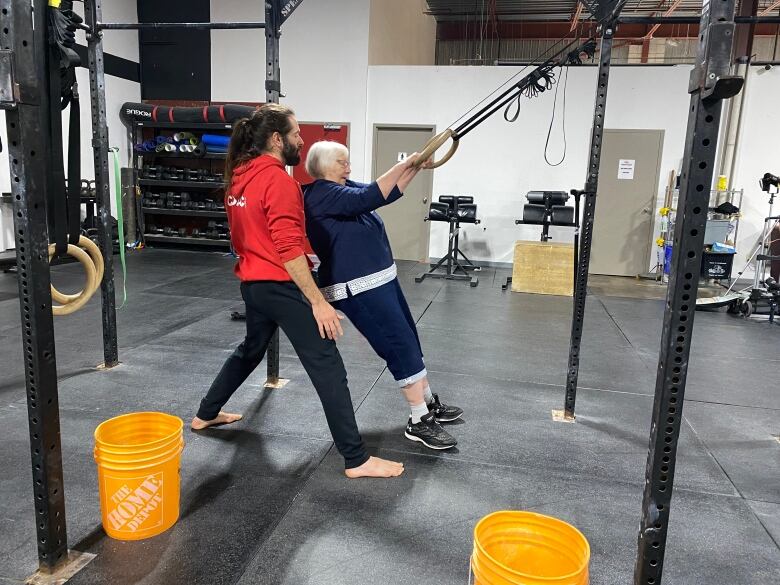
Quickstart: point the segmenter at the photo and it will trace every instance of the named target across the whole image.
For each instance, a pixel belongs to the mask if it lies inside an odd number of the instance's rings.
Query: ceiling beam
[[[776,0],[769,6],[761,12],[760,11],[759,16],[765,16],[769,15],[772,11],[780,7],[780,0]]]
[[[663,15],[665,17],[671,16],[675,12],[682,2],[682,0],[675,0],[670,7]],[[654,33],[657,31],[661,24],[655,24],[645,36],[644,39],[648,40],[652,38]]]
[[[583,8],[583,3],[577,0],[576,4],[576,8],[571,22],[570,32],[573,32],[575,30],[579,23]]]

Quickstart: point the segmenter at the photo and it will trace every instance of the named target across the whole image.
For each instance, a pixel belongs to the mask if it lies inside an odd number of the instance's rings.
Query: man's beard
[[[298,148],[288,141],[285,136],[283,139],[283,147],[282,154],[284,161],[285,165],[290,166],[297,166],[300,162],[300,151]]]

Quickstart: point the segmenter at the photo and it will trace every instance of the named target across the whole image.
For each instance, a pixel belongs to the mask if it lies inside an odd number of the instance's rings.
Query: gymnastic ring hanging
[[[458,139],[454,137],[454,130],[448,129],[443,132],[435,136],[428,141],[423,148],[414,164],[415,166],[419,166],[434,155],[434,153],[452,137],[452,145],[444,157],[438,161],[435,161],[430,168],[437,168],[447,162],[455,153],[458,147],[459,143]]]
[[[60,293],[52,286],[52,299],[66,299],[70,297],[75,296],[72,300],[68,301],[61,305],[52,305],[52,311],[55,316],[61,316],[70,314],[82,308],[90,299],[96,291],[101,281],[97,277],[98,270],[96,266],[96,261],[89,254],[79,247],[69,244],[67,248],[67,253],[79,261],[84,266],[87,278],[87,283],[83,290],[76,295],[64,295]],[[48,247],[49,261],[53,257],[57,246],[53,244]],[[87,238],[81,236],[79,244],[84,245],[83,240]],[[102,267],[102,255],[99,263]]]
[[[104,272],[104,260],[99,248],[91,239],[81,236],[78,245],[79,247],[84,249],[89,255],[95,267],[96,277],[96,287],[102,283]],[[51,292],[53,301],[63,304],[69,304],[77,300],[83,294],[83,290],[78,293],[72,294],[65,294],[60,292],[53,286],[51,286]],[[93,291],[89,295],[90,298],[96,291]]]

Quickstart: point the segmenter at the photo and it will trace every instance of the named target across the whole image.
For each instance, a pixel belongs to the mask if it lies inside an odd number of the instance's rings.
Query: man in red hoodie
[[[194,431],[218,424],[228,424],[241,419],[241,415],[223,412],[221,408],[259,364],[275,331],[280,326],[290,340],[319,395],[335,445],[345,460],[345,474],[349,477],[395,477],[403,472],[403,464],[369,456],[357,428],[344,366],[334,340],[343,333],[336,310],[326,301],[313,280],[305,250],[305,229],[302,193],[299,185],[285,170],[285,165],[294,166],[300,163],[300,151],[303,145],[298,124],[291,109],[275,104],[268,104],[235,125],[230,143],[226,167],[226,209],[231,230],[231,240],[239,259],[235,271],[241,282],[241,293],[246,305],[247,331],[245,339],[227,360],[202,401],[191,426]]]

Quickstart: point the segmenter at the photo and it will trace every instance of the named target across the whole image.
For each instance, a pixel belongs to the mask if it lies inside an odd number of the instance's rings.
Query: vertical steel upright
[[[109,141],[106,111],[104,63],[102,40],[102,31],[98,30],[97,24],[102,20],[101,0],[84,0],[86,23],[91,29],[88,35],[88,62],[90,81],[90,95],[92,122],[92,145],[93,149],[96,197],[100,224],[99,237],[99,245],[104,261],[104,276],[101,286],[102,314],[102,327],[104,351],[104,367],[110,368],[118,365],[118,351],[114,273],[113,264],[113,228],[111,224],[111,202],[108,160]],[[125,242],[118,242],[122,247]]]
[[[742,86],[742,78],[729,75],[734,37],[735,0],[704,0],[699,34],[700,40],[696,64],[691,76],[689,91],[691,98],[673,245],[673,254],[661,343],[646,472],[646,478],[634,578],[634,585],[661,585],[679,434],[682,423],[682,414],[705,231],[723,101],[737,94]]]
[[[47,66],[47,1],[40,0],[0,0],[0,17],[4,63],[11,63],[14,79],[10,84],[15,104],[5,104],[8,139],[23,347],[35,510],[36,537],[40,570],[50,572],[67,560],[67,543],[55,349],[48,251],[48,233],[46,211],[46,176],[52,157],[62,155],[50,151],[46,138],[50,133],[50,120]]]
[[[279,29],[281,17],[279,0],[266,0],[265,5],[266,68],[266,75],[265,86],[267,103],[278,103],[280,95],[279,43],[280,33]],[[267,369],[267,376],[266,385],[273,386],[279,384],[279,370],[280,337],[278,328],[271,340],[266,353]]]
[[[585,188],[582,192],[575,192],[576,196],[584,195],[585,201],[579,239],[579,247],[575,271],[574,302],[564,410],[564,417],[568,420],[574,420],[580,357],[580,351],[586,305],[588,274],[594,225],[596,200],[599,181],[599,168],[602,149],[603,130],[606,111],[607,96],[613,41],[615,30],[615,21],[602,24],[602,36],[599,55],[599,63],[597,87],[591,138],[589,163]]]

